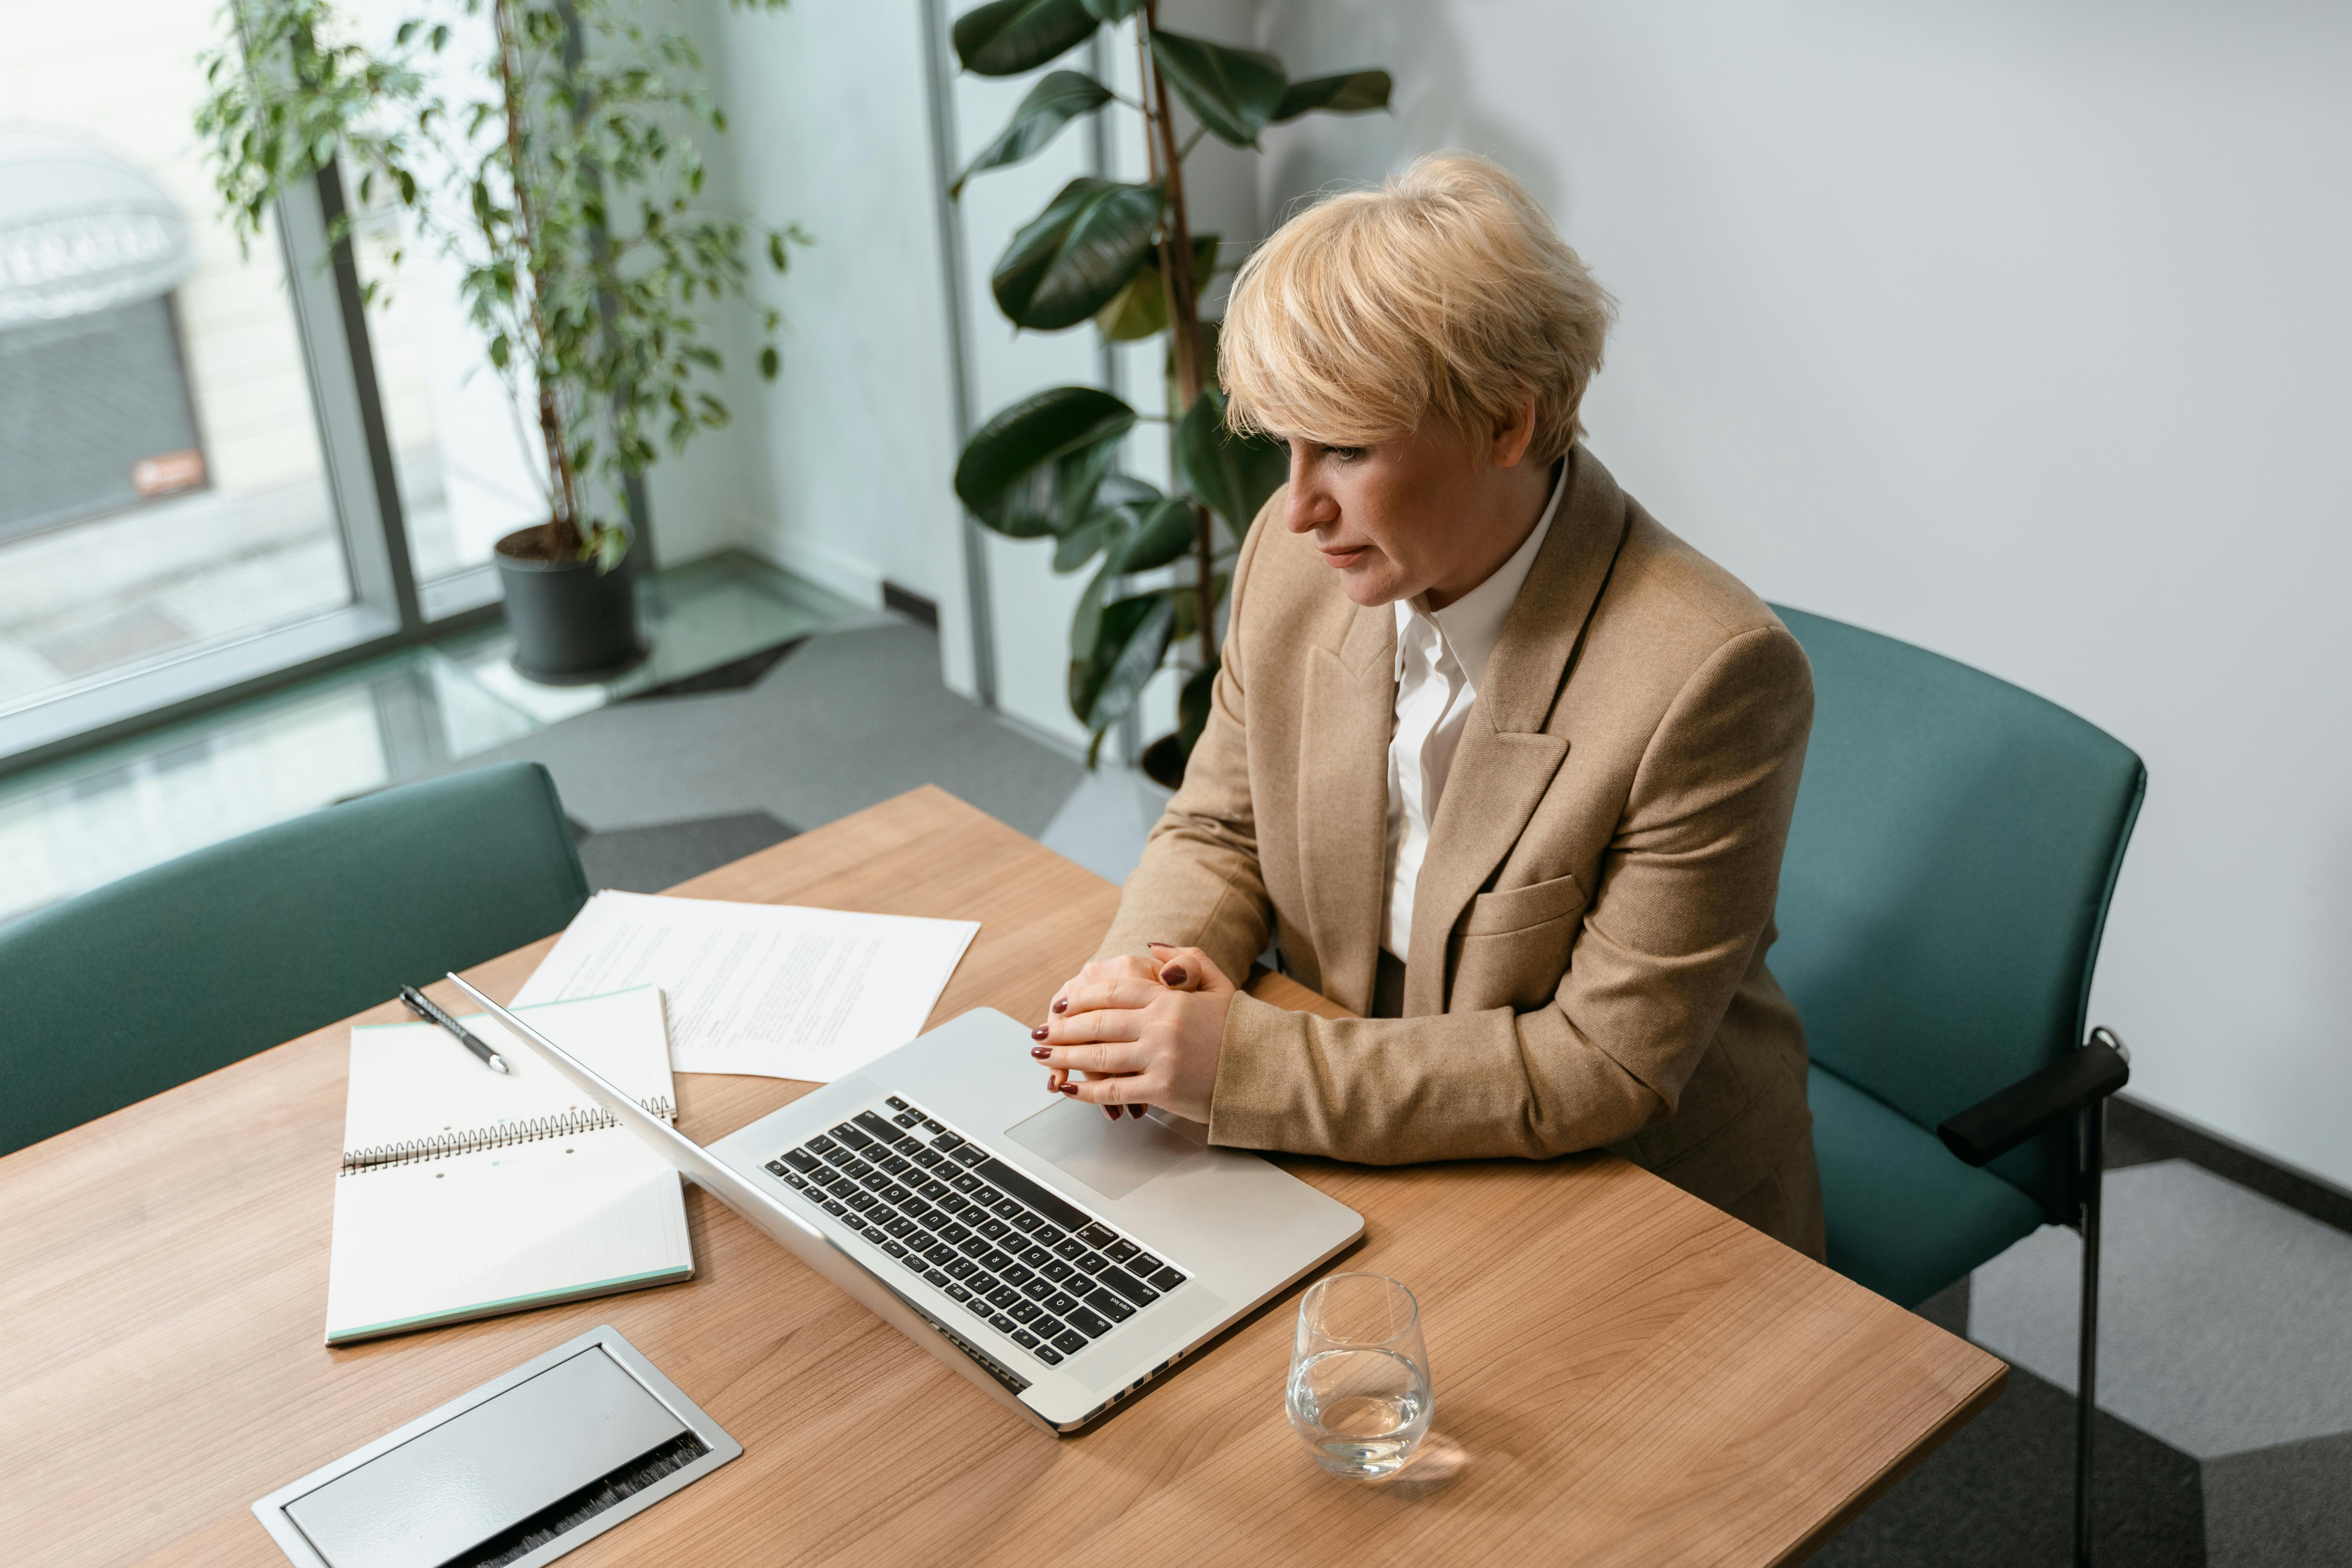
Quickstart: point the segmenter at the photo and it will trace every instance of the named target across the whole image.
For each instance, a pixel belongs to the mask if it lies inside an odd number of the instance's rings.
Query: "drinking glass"
[[[1416,1299],[1401,1282],[1379,1274],[1357,1272],[1334,1275],[1310,1287],[1301,1302],[1285,1403],[1290,1422],[1326,1470],[1347,1479],[1381,1479],[1402,1469],[1428,1429],[1434,1400]]]

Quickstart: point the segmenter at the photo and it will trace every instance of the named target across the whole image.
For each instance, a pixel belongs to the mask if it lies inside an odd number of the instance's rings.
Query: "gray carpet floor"
[[[2352,1202],[2138,1108],[2121,1107],[2107,1193],[2096,1512],[2101,1563],[2122,1568],[2352,1568],[2352,1236],[2344,1227]],[[1166,795],[1129,772],[1087,772],[1074,756],[986,713],[941,688],[933,633],[884,615],[745,659],[678,692],[634,700],[556,724],[493,753],[546,763],[583,834],[581,852],[594,885],[652,891],[922,784],[936,784],[1117,882],[1129,871]],[[2007,1393],[1827,1545],[1814,1561],[1842,1568],[2053,1568],[2071,1560],[2074,1335],[2079,1242],[2070,1230],[2043,1229],[1920,1310],[2013,1363]]]

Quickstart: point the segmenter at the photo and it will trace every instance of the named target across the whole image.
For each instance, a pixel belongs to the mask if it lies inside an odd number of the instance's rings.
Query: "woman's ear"
[[[1532,442],[1537,418],[1537,399],[1533,389],[1527,389],[1505,419],[1496,424],[1489,453],[1491,460],[1497,468],[1512,468],[1523,459]]]

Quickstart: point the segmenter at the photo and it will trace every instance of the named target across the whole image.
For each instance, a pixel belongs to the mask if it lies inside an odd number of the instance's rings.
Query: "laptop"
[[[1207,1145],[1204,1128],[1158,1113],[1113,1122],[1097,1107],[1044,1092],[1028,1028],[995,1010],[972,1010],[705,1148],[674,1130],[520,1017],[452,973],[450,980],[667,1161],[835,1284],[1023,1417],[1062,1435],[1085,1427],[1361,1237],[1362,1216],[1253,1154]]]

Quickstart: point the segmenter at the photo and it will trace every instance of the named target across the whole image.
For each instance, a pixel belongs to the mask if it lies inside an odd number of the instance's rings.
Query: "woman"
[[[1577,440],[1579,402],[1599,363],[1612,304],[1517,182],[1482,159],[1425,158],[1381,190],[1336,196],[1293,217],[1242,269],[1222,334],[1222,370],[1234,422],[1287,443],[1290,479],[1257,518],[1239,557],[1212,716],[1096,960],[1060,990],[1034,1052],[1059,1092],[1118,1111],[1150,1104],[1207,1124],[1213,1142],[1384,1163],[1611,1148],[1815,1258],[1823,1249],[1801,1022],[1767,968],[1776,884],[1812,710],[1806,658],[1765,604],[1649,517]],[[1264,1005],[1235,988],[1272,936],[1288,973],[1366,1017],[1334,1022]]]

